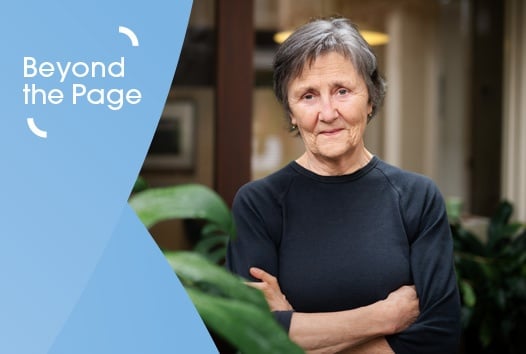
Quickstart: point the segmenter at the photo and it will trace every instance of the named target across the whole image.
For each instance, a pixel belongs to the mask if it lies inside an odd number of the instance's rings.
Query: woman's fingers
[[[263,290],[263,287],[266,285],[262,282],[245,282],[245,284],[251,287],[261,290]]]
[[[277,285],[277,281],[276,278],[272,275],[261,269],[256,267],[251,267],[249,270],[250,274],[255,278],[267,283],[272,284],[276,283]]]
[[[255,278],[260,280],[260,282],[246,282],[247,285],[262,291],[269,306],[272,311],[292,310],[292,307],[288,301],[285,296],[281,291],[277,278],[263,270],[259,268],[255,267],[251,267],[249,271],[251,275]]]

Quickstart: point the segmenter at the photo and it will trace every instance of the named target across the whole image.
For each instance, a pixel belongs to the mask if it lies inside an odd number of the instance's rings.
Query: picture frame
[[[194,168],[195,160],[195,107],[194,103],[188,100],[174,100],[166,103],[147,155],[143,168],[150,170],[190,170]]]

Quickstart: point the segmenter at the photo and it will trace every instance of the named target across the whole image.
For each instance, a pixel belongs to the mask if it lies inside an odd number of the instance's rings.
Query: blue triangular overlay
[[[8,2],[0,5],[1,69],[0,153],[2,198],[0,205],[0,314],[0,353],[33,354],[67,351],[81,353],[91,332],[90,342],[98,354],[119,353],[117,347],[127,348],[126,353],[141,353],[148,347],[172,352],[194,335],[212,349],[211,339],[177,280],[169,270],[163,257],[144,228],[131,214],[127,200],[152,138],[168,94],[184,37],[192,4],[191,0],[132,2],[121,0],[97,0],[86,2],[29,0],[24,2]],[[119,93],[125,94],[131,90],[140,91],[141,100],[117,104]],[[183,322],[187,324],[186,331],[174,331]],[[167,316],[175,322],[167,324]]]
[[[211,341],[207,340],[208,335],[197,313],[175,275],[131,208],[126,208],[110,241],[107,245],[87,286],[60,334],[49,352],[53,354],[132,353],[212,353],[217,352]]]

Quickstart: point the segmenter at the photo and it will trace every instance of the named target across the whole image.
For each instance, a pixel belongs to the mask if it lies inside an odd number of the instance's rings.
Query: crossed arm
[[[397,333],[405,329],[415,321],[419,314],[419,304],[416,292],[413,286],[404,286],[389,294],[387,298],[369,305],[351,310],[321,313],[309,313],[293,312],[289,333],[290,338],[308,353],[379,353],[394,353],[385,339],[386,335]],[[261,269],[254,267],[250,269],[250,274],[261,282],[248,282],[247,284],[262,291],[272,311],[294,310],[282,292],[275,277]]]

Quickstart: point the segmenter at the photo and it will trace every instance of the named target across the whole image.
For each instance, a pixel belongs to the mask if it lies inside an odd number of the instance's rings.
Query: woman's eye
[[[338,88],[338,94],[340,95],[344,95],[348,93],[349,92],[348,90],[344,88],[340,88],[339,90]]]
[[[308,100],[310,100],[314,98],[314,95],[309,93],[310,94],[305,94],[303,97],[303,99]]]

